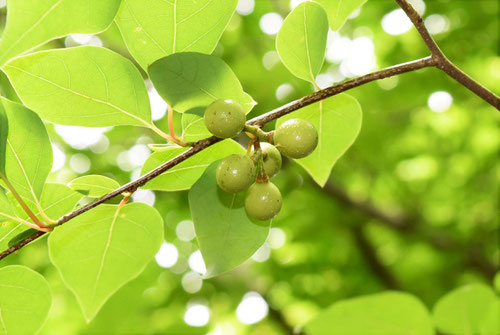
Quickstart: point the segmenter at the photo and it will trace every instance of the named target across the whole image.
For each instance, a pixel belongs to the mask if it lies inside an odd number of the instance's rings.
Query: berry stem
[[[263,158],[264,160],[264,155],[261,148],[260,147],[260,143],[256,142],[254,145],[254,147],[256,151],[255,159],[257,168],[257,173],[256,182],[259,183],[266,183],[269,181],[269,177],[265,171]]]
[[[244,128],[246,135],[252,138],[253,137],[248,134],[251,134],[258,138],[261,141],[268,141],[268,138],[270,133],[263,131],[260,127],[256,126],[249,125],[245,125],[245,128]]]

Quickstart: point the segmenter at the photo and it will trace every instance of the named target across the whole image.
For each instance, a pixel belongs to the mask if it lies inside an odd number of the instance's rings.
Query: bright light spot
[[[273,35],[277,34],[280,29],[283,22],[283,18],[277,13],[268,13],[263,15],[260,20],[259,24],[262,31],[267,34],[269,35]]]
[[[191,254],[188,260],[189,267],[194,271],[202,275],[206,273],[206,267],[200,251],[198,250]]]
[[[54,125],[55,131],[61,136],[64,141],[74,148],[78,150],[83,150],[88,148],[98,143],[101,139],[104,133],[112,129],[112,127],[93,128],[74,126]]]
[[[390,77],[380,80],[377,81],[377,82],[380,87],[385,90],[390,90],[394,89],[397,85],[399,80],[397,76],[392,76],[394,77]]]
[[[255,5],[255,0],[239,0],[236,10],[238,13],[239,14],[245,16],[250,14],[253,12]]]
[[[0,8],[4,8],[6,5],[6,0],[0,0]]]
[[[91,145],[90,148],[92,152],[97,154],[101,154],[107,151],[109,147],[110,142],[107,136],[103,135],[101,135],[97,143]]]
[[[80,45],[85,45],[101,47],[103,46],[102,40],[98,37],[94,35],[90,34],[71,34],[65,39],[65,43],[66,47],[70,47]]]
[[[449,23],[448,19],[444,16],[437,14],[432,14],[425,19],[425,25],[431,34],[437,34],[448,31],[449,29]]]
[[[272,249],[276,249],[280,248],[285,244],[286,240],[286,235],[282,229],[278,228],[271,228],[270,231],[269,236],[267,241]]]
[[[292,10],[297,7],[300,3],[307,1],[305,0],[291,0],[290,3],[290,9]]]
[[[283,101],[287,99],[294,91],[294,89],[292,85],[288,83],[286,83],[281,85],[276,89],[276,93],[275,94],[278,101]]]
[[[66,160],[66,156],[64,152],[56,145],[52,143],[53,159],[53,163],[51,172],[57,171],[64,167],[65,162]]]
[[[404,160],[399,162],[396,168],[396,172],[400,179],[407,181],[429,179],[435,176],[439,167],[438,164],[434,158],[429,156],[420,156]]]
[[[326,88],[330,86],[334,83],[334,79],[332,75],[328,73],[324,73],[326,74],[319,74],[316,78],[316,84],[322,89]]]
[[[268,243],[266,241],[251,257],[254,261],[259,262],[264,262],[268,260],[270,256],[271,249]]]
[[[153,121],[156,121],[161,119],[165,116],[168,106],[166,102],[160,96],[155,88],[152,84],[148,78],[146,81],[146,85],[148,88],[148,95],[150,100],[152,116]]]
[[[443,91],[438,91],[431,94],[428,99],[428,105],[431,110],[437,113],[441,113],[446,111],[451,107],[453,100],[452,96],[447,92]]]
[[[137,144],[135,145],[129,149],[127,154],[128,156],[129,162],[136,167],[142,166],[151,153],[150,150],[147,145],[141,144]]]
[[[279,54],[275,51],[269,51],[265,53],[262,59],[263,66],[268,70],[271,70],[274,66],[280,62]]]
[[[399,35],[404,33],[411,29],[412,25],[410,20],[402,9],[396,9],[385,15],[382,20],[382,26],[385,32],[391,35]]]
[[[176,234],[179,239],[179,240],[187,242],[191,241],[195,237],[195,233],[193,221],[189,220],[184,220],[180,222],[179,222],[176,227]]]
[[[190,271],[185,274],[182,278],[181,282],[183,287],[186,292],[193,294],[197,292],[201,289],[203,282],[202,278],[201,278],[200,274],[193,272]]]
[[[354,18],[358,17],[361,12],[361,7],[357,9],[348,16],[348,20],[354,19]]]
[[[422,0],[409,0],[409,2],[420,15],[423,16],[425,12],[426,6],[424,1]]]
[[[350,54],[351,40],[347,37],[340,36],[338,33],[329,34],[329,40],[326,57],[327,61],[332,63],[341,61],[347,58]]]
[[[134,202],[144,203],[153,206],[155,202],[155,196],[154,192],[150,190],[138,189],[133,193],[132,198]]]
[[[177,248],[173,244],[164,242],[163,243],[160,248],[160,249],[155,256],[155,259],[158,265],[164,268],[169,268],[173,266],[177,263],[178,257],[179,256]]]
[[[351,45],[349,57],[342,62],[343,66],[344,62],[348,73],[358,76],[364,75],[368,73],[375,68],[376,64],[376,60],[374,52],[374,45],[371,39],[367,37],[358,37],[353,40]]]
[[[76,154],[71,157],[69,164],[70,163],[71,168],[74,172],[82,174],[87,172],[90,168],[91,166],[91,162],[89,158],[86,155],[82,154]]]
[[[210,312],[209,308],[205,305],[199,304],[190,305],[184,315],[184,321],[189,325],[195,327],[200,327],[204,326],[209,323],[210,317]]]
[[[268,306],[267,302],[263,299],[261,295],[255,292],[250,292],[245,295],[240,303],[237,308],[236,314],[239,321],[244,324],[253,324],[258,322],[268,315]]]

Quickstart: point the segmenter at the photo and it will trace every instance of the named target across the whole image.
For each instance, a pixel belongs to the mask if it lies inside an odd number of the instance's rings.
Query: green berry
[[[232,138],[239,134],[245,126],[246,116],[244,111],[240,104],[231,100],[225,100],[221,99],[215,101],[209,105],[205,111],[204,118],[205,124],[208,130],[214,135],[220,138]]]
[[[280,153],[277,148],[273,145],[265,142],[261,142],[260,144],[263,154],[264,169],[268,177],[270,178],[276,175],[281,168],[282,164],[282,158]],[[255,152],[252,152],[252,156],[253,154]]]
[[[313,152],[318,143],[318,134],[314,126],[308,121],[301,119],[290,119],[278,127],[275,131],[273,140],[275,145],[282,154],[291,158],[302,158],[307,156]]]
[[[282,198],[279,190],[272,182],[266,182],[264,183],[255,183],[248,188],[245,200],[245,207],[246,211],[249,216],[258,220],[269,220],[276,216],[280,211],[282,203]]]
[[[253,162],[247,155],[239,155],[233,154],[222,160],[217,168],[216,175],[217,184],[225,191],[229,193],[237,193],[246,190],[255,180],[256,170]]]

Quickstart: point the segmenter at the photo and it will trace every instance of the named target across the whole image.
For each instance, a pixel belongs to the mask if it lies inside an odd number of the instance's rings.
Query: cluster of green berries
[[[303,158],[312,153],[318,144],[318,135],[314,126],[308,121],[301,119],[291,119],[282,124],[267,138],[272,140],[273,144],[260,141],[257,136],[253,139],[254,149],[246,155],[231,155],[222,160],[217,168],[216,177],[217,183],[222,190],[231,193],[238,193],[246,190],[245,207],[247,214],[251,217],[258,220],[269,220],[276,216],[281,209],[282,199],[280,191],[269,179],[277,174],[283,164],[281,154],[291,158]],[[236,136],[244,130],[246,118],[244,110],[238,103],[230,100],[217,100],[207,107],[204,116],[205,125],[212,134],[220,138],[230,138]]]

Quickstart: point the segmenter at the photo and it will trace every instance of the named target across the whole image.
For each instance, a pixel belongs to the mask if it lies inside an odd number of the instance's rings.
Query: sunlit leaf
[[[70,182],[68,186],[77,191],[89,197],[100,197],[112,191],[120,186],[119,183],[109,177],[97,175],[87,175],[75,179]]]
[[[7,178],[17,191],[20,196],[33,203],[38,203],[47,177],[52,167],[52,150],[48,135],[45,127],[38,115],[21,105],[0,97],[0,102],[5,109],[9,124],[9,131],[7,139],[5,170],[5,174]]]
[[[241,84],[236,76],[229,66],[223,61],[217,57],[198,53],[192,53],[184,53],[174,54],[154,62],[148,69],[151,79],[160,96],[171,106],[177,111],[182,113],[187,111],[196,112],[201,112],[212,102],[218,99],[230,99],[235,101],[242,105],[243,109],[248,112],[252,109],[255,103],[251,97],[243,91]]]
[[[72,33],[90,34],[105,30],[111,23],[119,7],[120,0],[90,0],[86,1],[76,0],[8,0],[7,5],[7,24],[0,43],[0,67],[9,59],[31,50],[49,40]]]
[[[156,60],[177,52],[190,52],[211,53],[215,48],[237,5],[238,0],[174,0],[170,1],[160,0],[149,0],[146,6],[142,0],[123,0],[116,21],[129,50],[138,63],[145,69]]]
[[[230,139],[228,139],[217,143],[191,157],[163,173],[146,184],[144,188],[163,191],[176,191],[189,189],[203,173],[208,166],[213,162],[233,154],[241,154],[246,151],[237,143]],[[172,147],[169,150],[155,152],[146,160],[140,174],[144,174],[154,169],[160,165],[182,153],[187,150],[186,148]]]
[[[335,31],[341,28],[344,24],[349,16],[364,4],[368,0],[316,0],[324,6],[328,15],[329,23],[331,30]]]
[[[49,252],[51,261],[59,271],[65,284],[75,295],[82,309],[87,321],[91,320],[98,312],[107,299],[125,284],[140,274],[158,250],[163,240],[163,226],[162,219],[158,212],[153,208],[141,203],[135,203],[121,207],[114,205],[102,205],[75,218],[69,223],[56,228],[49,236]]]
[[[195,114],[187,113],[183,113],[182,116],[183,140],[188,142],[191,141],[195,141],[212,136],[212,135],[206,127],[204,120],[204,118],[199,116]]]
[[[276,39],[276,48],[283,63],[290,71],[294,75],[301,79],[315,83],[315,79],[320,71],[324,61],[328,31],[328,19],[323,7],[315,2],[306,1],[297,6],[288,16],[281,27]]]
[[[226,193],[217,186],[215,173],[219,162],[214,162],[208,168],[200,179],[194,184],[189,193],[189,203],[194,224],[199,247],[206,265],[207,272],[205,277],[212,277],[225,272],[239,265],[252,256],[265,241],[269,232],[269,222],[255,222],[249,219],[244,208],[244,193],[234,194]]]
[[[118,125],[131,125],[151,127],[151,114],[149,100],[146,88],[140,73],[132,62],[116,53],[104,48],[87,46],[72,48],[44,51],[17,58],[5,65],[4,69],[24,104],[40,115],[45,120],[60,124],[96,127]]]
[[[362,115],[361,107],[356,99],[346,94],[340,94],[323,101],[310,105],[279,119],[277,123],[278,126],[289,119],[295,118],[299,118],[307,120],[315,126],[319,135],[319,139],[318,146],[312,154],[305,158],[296,160],[300,165],[304,167],[313,178],[320,186],[324,186],[336,161],[342,156],[353,143],[358,135],[361,127]]]
[[[11,265],[0,268],[0,330],[2,334],[35,334],[38,330],[44,324],[50,309],[52,302],[52,295],[48,284],[44,277],[38,273],[24,266],[15,265]]]
[[[8,127],[8,123],[7,116],[3,103],[0,103],[0,173],[5,174],[5,167],[6,149],[7,145]]]
[[[328,334],[335,335],[356,335],[360,334],[369,335],[430,335],[434,333],[432,320],[426,307],[415,297],[406,293],[394,292],[387,292],[345,300],[335,303],[327,309],[322,312],[314,319],[305,326],[306,334],[312,335],[323,334],[328,330]]]
[[[497,298],[494,292],[490,287],[480,284],[473,284],[456,289],[442,297],[435,305],[433,311],[433,315],[436,326],[441,331],[448,334],[465,335],[479,334],[484,319],[492,305],[494,305]],[[499,316],[499,310],[496,315]]]

